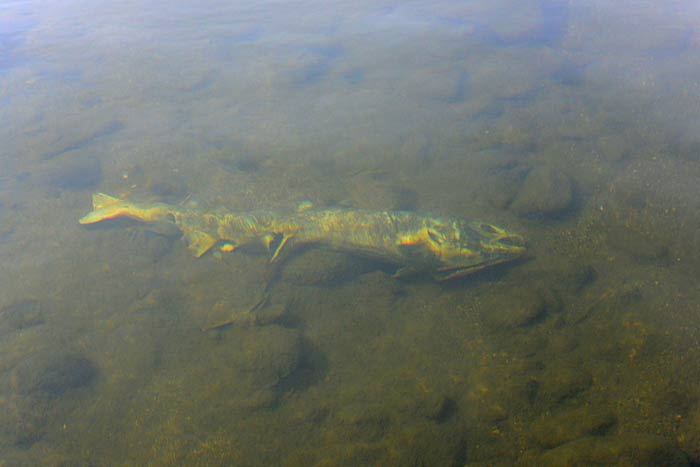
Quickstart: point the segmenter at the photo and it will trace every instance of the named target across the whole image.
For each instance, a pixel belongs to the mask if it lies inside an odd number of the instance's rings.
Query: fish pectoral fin
[[[189,249],[193,252],[195,257],[199,258],[212,248],[217,242],[216,238],[204,232],[196,230],[191,230],[184,233]]]

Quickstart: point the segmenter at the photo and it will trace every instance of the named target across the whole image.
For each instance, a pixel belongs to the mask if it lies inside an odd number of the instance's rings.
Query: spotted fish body
[[[522,255],[525,250],[523,239],[496,226],[478,221],[469,221],[455,218],[426,216],[406,211],[375,211],[356,209],[321,209],[307,208],[292,212],[259,211],[222,213],[205,213],[194,210],[160,203],[150,204],[133,203],[100,193],[93,195],[93,211],[80,219],[80,224],[91,224],[114,218],[125,217],[148,223],[166,223],[175,225],[197,258],[221,243],[221,251],[232,251],[239,247],[255,244],[261,245],[271,253],[271,261],[277,261],[281,253],[297,245],[318,244],[331,249],[364,255],[396,264],[400,268],[398,273],[428,272],[437,280],[446,280],[465,275],[492,265],[512,260]]]

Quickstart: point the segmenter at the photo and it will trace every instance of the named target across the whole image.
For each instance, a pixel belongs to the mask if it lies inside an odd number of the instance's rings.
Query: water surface
[[[693,465],[700,463],[699,321],[700,223],[699,7],[692,2],[499,1],[375,2],[58,2],[33,0],[0,5],[0,459],[4,465],[276,465],[294,466]],[[522,233],[530,249],[525,259],[449,283],[436,283],[427,276],[395,279],[391,265],[313,247],[294,253],[285,262],[256,321],[249,314],[269,284],[268,257],[254,252],[216,253],[195,260],[180,240],[125,221],[87,228],[76,223],[89,209],[93,191],[145,202],[159,201],[208,210],[293,209],[306,199],[321,207],[409,210],[434,215],[481,219]]]

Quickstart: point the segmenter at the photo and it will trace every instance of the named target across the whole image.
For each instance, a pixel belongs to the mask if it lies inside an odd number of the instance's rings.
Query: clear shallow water
[[[0,6],[0,347],[0,459],[7,465],[563,465],[660,465],[700,463],[698,371],[698,153],[698,8],[687,1],[659,7],[647,2],[541,2],[334,3],[176,4],[15,2]],[[183,203],[205,210],[290,209],[306,198],[319,205],[408,210],[486,220],[524,234],[531,250],[526,260],[443,285],[426,277],[394,280],[385,264],[311,248],[288,258],[255,325],[246,312],[258,302],[266,284],[266,256],[242,252],[194,260],[181,242],[127,223],[87,229],[77,224],[96,190],[144,201]],[[228,319],[232,326],[202,331]]]

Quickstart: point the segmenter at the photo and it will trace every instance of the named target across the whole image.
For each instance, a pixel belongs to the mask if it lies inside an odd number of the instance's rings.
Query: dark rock
[[[295,330],[272,325],[268,326],[249,328],[242,331],[242,335],[237,337],[238,341],[236,347],[240,350],[228,361],[247,377],[248,384],[254,390],[263,390],[276,386],[295,371],[302,361],[303,352],[300,334]]]
[[[696,406],[691,409],[687,415],[682,417],[677,436],[679,446],[695,465],[700,465],[700,407]]]
[[[488,327],[495,330],[504,328],[509,329],[528,326],[536,323],[545,317],[547,311],[547,304],[541,293],[528,287],[510,287],[506,293],[490,296],[482,302],[480,316],[483,323]]]
[[[76,191],[89,189],[94,187],[102,180],[102,168],[100,160],[93,154],[75,154],[71,153],[51,161],[51,162],[45,174],[45,181],[50,187],[63,190],[74,190]]]
[[[562,333],[557,333],[557,334],[550,336],[548,340],[549,347],[554,354],[561,356],[568,354],[580,347],[580,340],[578,336]]]
[[[0,309],[0,335],[17,331],[42,324],[44,320],[40,304],[37,300],[29,299],[24,299],[12,303]]]
[[[15,219],[9,218],[0,220],[0,244],[11,239],[16,230],[16,224]]]
[[[384,171],[378,171],[370,170],[358,174],[349,178],[344,185],[350,197],[350,205],[367,209],[378,210],[410,210],[415,209],[418,201],[417,194],[407,187],[388,182],[386,179],[387,175]]]
[[[399,210],[405,210],[414,211],[417,209],[419,202],[419,198],[418,193],[408,188],[396,188],[396,200],[394,206],[392,206],[392,209]]]
[[[135,313],[164,313],[172,315],[174,310],[176,310],[178,306],[179,295],[174,291],[164,288],[158,288],[149,291],[146,295],[133,301],[127,309],[128,314]]]
[[[509,207],[512,211],[521,216],[541,216],[555,218],[564,214],[573,203],[573,190],[572,183],[568,176],[555,168],[547,167],[540,167],[534,169],[527,174],[517,195]]]
[[[275,303],[263,307],[255,312],[256,324],[261,325],[266,325],[276,323],[283,321],[289,309],[286,303]]]
[[[47,419],[51,411],[51,403],[46,397],[22,397],[14,397],[0,407],[0,431],[17,446],[26,448],[38,441],[45,435]]]
[[[382,441],[391,429],[392,418],[387,410],[380,406],[373,404],[358,404],[347,404],[342,410],[337,413],[331,431],[331,436],[340,440],[356,443],[370,443]]]
[[[636,286],[631,286],[623,284],[614,288],[608,293],[604,294],[593,301],[588,301],[581,304],[568,310],[566,314],[566,321],[573,324],[579,323],[599,315],[603,315],[611,312],[618,313],[623,310],[636,306],[643,301],[643,296],[640,289]]]
[[[484,423],[497,424],[506,420],[510,417],[509,412],[501,405],[497,403],[493,403],[491,404],[484,405],[478,409],[478,413],[479,419],[484,421]]]
[[[173,204],[180,202],[188,193],[188,185],[182,178],[170,176],[167,179],[151,180],[147,183],[147,188],[150,194],[156,197],[162,202]]]
[[[141,257],[148,258],[155,262],[161,259],[171,252],[174,246],[177,245],[178,236],[180,232],[172,229],[168,230],[168,227],[174,227],[167,224],[157,224],[153,225],[149,225],[143,228],[139,225],[132,228],[129,235],[130,241],[129,248],[134,252],[138,251]]]
[[[19,364],[13,371],[13,386],[18,393],[30,395],[39,393],[54,397],[85,387],[93,383],[97,376],[98,370],[90,360],[82,356],[70,354],[64,355],[55,355],[47,353],[43,353],[28,358]]]
[[[579,86],[583,84],[585,80],[585,66],[570,60],[564,60],[561,64],[551,75],[552,80],[564,86]]]
[[[425,418],[440,422],[447,420],[455,412],[455,402],[443,394],[429,394],[423,399],[419,401],[416,408],[416,412]]]
[[[590,265],[576,263],[560,272],[557,282],[565,287],[569,291],[576,293],[580,292],[585,288],[592,284],[596,280],[597,274],[596,270]]]
[[[323,454],[321,463],[318,462],[319,454],[311,448],[303,448],[293,453],[285,464],[290,467],[299,467],[327,465],[328,466],[368,466],[385,465],[388,467],[394,467],[384,462],[386,455],[386,448],[377,443],[348,443],[343,445],[340,449],[326,450]]]
[[[419,424],[406,429],[403,435],[392,441],[395,445],[391,446],[390,451],[394,453],[393,458],[382,465],[401,466],[431,466],[460,467],[464,465],[465,449],[465,435],[458,429],[448,424],[444,425],[423,425]]]
[[[124,126],[120,121],[113,120],[109,121],[105,121],[98,117],[93,119],[83,119],[79,122],[67,120],[53,130],[57,133],[55,140],[51,144],[51,150],[44,154],[42,158],[48,160],[63,158],[69,154],[73,154],[85,149],[90,145],[103,138],[111,136],[121,131]]]
[[[480,190],[487,201],[496,208],[503,209],[507,208],[516,196],[521,185],[528,172],[528,168],[521,164],[506,161],[500,166],[490,167],[488,171],[489,175],[485,178],[482,186]]]
[[[550,404],[558,404],[579,394],[591,387],[593,383],[591,374],[580,368],[573,365],[565,368],[553,367],[547,367],[548,372],[540,378],[541,385],[538,397]]]
[[[524,1],[511,6],[507,10],[502,10],[488,21],[488,27],[485,26],[478,28],[477,37],[492,44],[502,46],[508,45],[531,46],[556,46],[566,36],[569,29],[569,22],[568,5],[555,2],[546,2]]]
[[[606,409],[599,407],[584,406],[579,408],[562,410],[551,414],[544,414],[540,420],[532,424],[531,435],[537,443],[545,447],[552,448],[585,436],[602,434],[616,423],[616,416]]]
[[[626,467],[630,466],[639,467],[685,467],[690,466],[688,459],[670,440],[660,436],[643,433],[628,433],[623,435],[604,437],[585,437],[560,446],[543,454],[535,465],[543,467],[576,466],[594,466]]]
[[[294,254],[282,264],[281,277],[284,281],[298,285],[325,285],[350,279],[376,268],[376,263],[364,258],[319,248],[309,248]]]
[[[619,163],[630,157],[636,149],[634,145],[634,138],[632,138],[627,135],[614,133],[615,134],[602,135],[596,140],[597,151],[605,160],[611,163]]]
[[[258,172],[261,168],[261,163],[256,157],[248,155],[249,156],[242,156],[229,161],[232,168],[239,171],[250,173]]]
[[[657,262],[667,259],[669,252],[668,247],[658,240],[655,239],[650,236],[636,230],[622,226],[613,226],[607,229],[607,239],[610,246],[629,255],[639,262]]]

